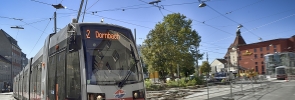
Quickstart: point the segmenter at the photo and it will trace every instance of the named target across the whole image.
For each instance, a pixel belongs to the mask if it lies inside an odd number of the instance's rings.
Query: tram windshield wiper
[[[123,80],[119,82],[118,87],[121,88],[125,85],[127,80],[128,80],[129,77],[132,72],[133,71],[128,70],[127,74]]]
[[[137,65],[139,61],[139,60],[136,59],[134,51],[132,45],[131,47],[131,43],[130,46],[131,52],[130,50],[133,59],[134,59],[135,64],[129,68],[129,69],[126,76],[125,76],[123,80],[119,82],[118,87],[121,88],[126,84],[126,82],[130,76],[132,72],[131,69],[133,68],[137,68],[138,66]]]

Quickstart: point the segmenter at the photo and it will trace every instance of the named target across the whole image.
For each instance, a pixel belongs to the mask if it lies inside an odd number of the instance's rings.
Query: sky
[[[199,5],[200,4],[199,0],[162,0],[157,4],[159,7],[154,6],[148,3],[154,0],[83,0],[87,2],[86,11],[85,15],[82,14],[79,19],[79,22],[92,22],[99,22],[103,18],[105,23],[115,24],[129,28],[132,30],[136,28],[137,38],[137,44],[142,44],[148,32],[154,28],[157,23],[163,21],[163,16],[174,13],[180,13],[184,15],[189,19],[193,20],[192,29],[196,30],[201,37],[201,45],[199,49],[201,53],[208,53],[209,62],[211,63],[215,58],[223,58],[230,44],[233,43],[238,25],[244,25],[241,29],[241,33],[247,44],[281,38],[289,38],[295,34],[295,0],[202,0],[207,6],[200,8]],[[27,54],[27,58],[33,57],[40,49],[44,44],[45,39],[49,34],[54,32],[54,20],[52,20],[55,10],[57,14],[57,28],[64,28],[73,18],[77,18],[78,12],[80,6],[81,0],[1,0],[0,13],[0,29],[2,29],[18,41],[18,44],[24,53]],[[66,7],[66,9],[56,9],[50,5],[59,3]],[[13,26],[20,26],[24,28],[23,30],[9,28]],[[81,9],[84,11],[86,2]],[[258,39],[262,37],[262,41]],[[202,62],[204,59],[198,62]]]

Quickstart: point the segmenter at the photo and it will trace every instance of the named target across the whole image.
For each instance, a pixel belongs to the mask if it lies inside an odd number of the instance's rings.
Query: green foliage
[[[171,81],[173,80],[169,81],[166,83],[166,84],[168,88],[177,87],[178,87],[178,82],[176,81]]]
[[[144,83],[145,83],[146,90],[149,91],[155,91],[164,90],[165,89],[165,85],[158,84],[154,84],[150,81],[152,80],[146,79]]]
[[[193,80],[189,80],[187,83],[187,86],[193,86],[197,85],[197,82],[194,78]]]
[[[194,45],[198,48],[201,38],[196,31],[192,29],[192,20],[185,18],[187,17],[178,13],[173,13],[175,14],[170,14],[164,17],[163,22],[160,22],[156,24],[154,29],[150,30],[145,41],[144,40],[144,45],[142,47],[141,53],[143,54],[143,58],[144,62],[148,65],[148,70],[152,72],[155,71],[161,71],[168,72],[163,75],[164,76],[165,76],[169,73],[172,77],[172,81],[173,79],[173,73],[175,73],[177,68],[177,63],[179,66],[182,74],[185,74],[186,72],[193,73],[192,69],[194,64],[195,59],[193,54],[189,52],[190,45]]]
[[[167,87],[186,87],[187,86],[187,82],[185,78],[182,78],[178,81],[169,81],[166,83]]]
[[[145,85],[146,88],[150,88],[152,84],[152,82],[148,79],[147,79],[144,81]]]
[[[206,76],[210,71],[211,73],[211,68],[209,63],[207,61],[203,61],[203,62],[200,68],[200,72],[205,74]]]
[[[204,80],[203,82],[204,78],[203,76],[195,76],[193,80],[196,80],[196,85],[204,85]]]
[[[168,85],[166,86],[170,88],[175,87],[182,87],[191,86],[200,85],[204,85],[204,82],[202,76],[199,77],[199,76],[195,77],[194,78],[190,80],[186,80],[185,78],[180,79],[178,83],[178,81],[168,81],[166,85]]]

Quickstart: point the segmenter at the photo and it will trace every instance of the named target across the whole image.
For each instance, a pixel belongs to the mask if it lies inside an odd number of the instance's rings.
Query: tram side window
[[[71,52],[73,53],[68,53],[67,56],[67,64],[66,68],[67,72],[65,73],[67,73],[66,78],[66,98],[76,100],[80,100],[81,90],[81,82],[80,71],[79,54],[78,52]]]

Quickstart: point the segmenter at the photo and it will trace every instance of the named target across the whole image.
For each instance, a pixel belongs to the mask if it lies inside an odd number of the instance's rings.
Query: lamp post
[[[230,97],[223,97],[223,99],[228,100],[234,100],[232,93],[232,83],[229,79],[230,89]],[[226,57],[225,58],[227,61],[227,65],[228,69],[227,73],[230,73],[230,65],[229,61],[230,63],[229,59],[230,55],[229,55]]]
[[[51,5],[56,9],[64,9],[67,8],[62,5],[63,4],[58,4],[56,5]],[[55,34],[57,30],[56,26],[57,28],[56,23],[56,10],[54,13],[54,30]]]
[[[10,83],[11,85],[13,82],[13,62],[12,53],[13,53],[11,50],[11,56],[6,56],[4,57],[10,58],[11,63],[10,72],[10,80],[11,78]],[[9,28],[16,29],[25,29],[23,27],[19,26],[13,26],[15,27],[11,27]],[[14,20],[18,20],[22,21],[22,19],[16,19]],[[12,46],[11,49],[13,49]],[[21,65],[21,67],[22,67],[22,66]]]
[[[57,92],[54,92],[54,94],[57,100],[58,95],[57,97],[57,95],[58,93],[56,89],[58,87],[57,82],[57,80],[56,77],[54,81],[55,85],[54,84],[55,88],[54,86],[55,89],[53,90]],[[54,13],[54,32],[56,35],[57,31],[57,29],[56,26],[57,28],[56,23],[56,10]],[[58,9],[64,9],[65,7],[63,5],[59,4],[55,5],[51,5],[57,10]],[[57,65],[55,68],[55,78],[57,75]]]
[[[237,75],[238,77],[240,73],[239,72],[240,68],[239,63],[240,54],[239,56],[239,48],[237,47],[232,48],[232,49],[235,53],[236,51],[237,59],[237,64],[236,62],[237,66]],[[238,78],[239,80],[239,77]]]
[[[196,46],[192,46],[191,45],[190,50],[193,55],[195,55],[196,59],[196,66],[195,71],[195,75],[199,76],[199,75],[198,71],[199,73],[198,68],[198,51]]]

